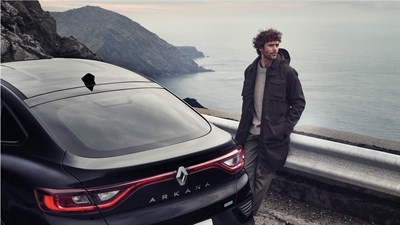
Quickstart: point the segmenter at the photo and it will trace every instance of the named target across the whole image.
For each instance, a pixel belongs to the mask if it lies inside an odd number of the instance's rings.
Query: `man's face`
[[[280,42],[278,41],[272,41],[264,44],[263,48],[258,49],[261,51],[261,57],[268,60],[273,60],[277,58],[279,47]]]

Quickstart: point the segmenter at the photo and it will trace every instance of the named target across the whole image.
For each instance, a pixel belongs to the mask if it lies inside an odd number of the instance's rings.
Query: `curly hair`
[[[257,54],[260,55],[261,51],[258,49],[263,48],[263,47],[265,43],[273,41],[277,41],[281,42],[282,34],[281,32],[275,29],[271,28],[270,29],[263,31],[260,32],[257,36],[253,38],[253,47],[257,50]]]

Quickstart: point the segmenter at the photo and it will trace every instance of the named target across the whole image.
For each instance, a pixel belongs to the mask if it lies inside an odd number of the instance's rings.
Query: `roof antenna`
[[[87,73],[86,75],[82,77],[82,80],[87,88],[91,91],[93,91],[94,86],[96,85],[95,80],[95,76],[90,73]]]

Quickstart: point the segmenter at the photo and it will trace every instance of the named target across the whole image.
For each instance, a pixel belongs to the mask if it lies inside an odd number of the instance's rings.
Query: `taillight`
[[[145,186],[173,179],[174,172],[170,172],[164,174],[122,184],[116,185],[109,187],[92,188],[87,190],[79,189],[64,189],[60,190],[56,189],[39,188],[35,189],[35,195],[40,208],[45,212],[56,213],[80,213],[87,214],[110,210],[120,204],[125,199],[139,189]]]
[[[101,211],[108,211],[120,204],[127,198],[139,189],[146,186],[174,179],[175,171],[135,181],[104,187],[86,189],[59,189],[37,188],[35,190],[35,195],[39,206],[42,211],[50,213],[65,213],[84,214],[97,213]],[[242,148],[237,148],[227,154],[212,160],[188,167],[187,170],[189,175],[195,173],[209,169],[215,168],[220,169],[233,175],[243,169],[244,165],[244,154]]]
[[[199,164],[189,167],[188,170],[189,173],[194,173],[208,169],[213,168],[218,168],[232,174],[236,173],[243,169],[244,165],[244,153],[241,147],[238,147],[238,148],[232,151],[227,154],[212,160]]]
[[[62,194],[64,193],[58,194],[52,194],[40,192],[36,192],[36,196],[41,202],[40,207],[45,211],[62,211],[66,212],[95,211],[97,210],[87,194],[78,192],[76,193]]]

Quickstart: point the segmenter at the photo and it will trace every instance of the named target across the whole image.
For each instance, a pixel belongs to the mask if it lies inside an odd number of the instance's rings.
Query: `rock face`
[[[73,36],[87,46],[105,61],[146,75],[152,77],[171,74],[181,74],[208,71],[203,68],[198,66],[191,58],[183,55],[175,46],[171,45],[143,27],[139,24],[126,17],[111,11],[92,6],[88,6],[80,8],[69,10],[65,12],[50,12],[57,22],[57,30],[60,35],[69,36]]]
[[[199,103],[196,99],[192,98],[184,98],[183,100],[191,106],[197,108],[208,109],[206,108]]]
[[[56,32],[56,25],[55,21],[48,12],[43,11],[38,1],[1,1],[1,62],[17,61],[26,60],[47,58],[56,57],[69,57],[91,59],[99,60],[101,59],[97,56],[84,45],[71,37],[60,37]]]

